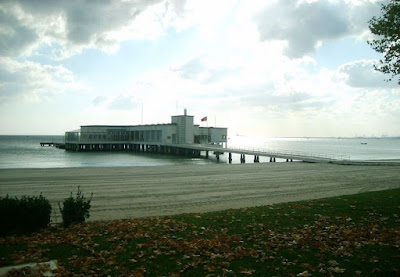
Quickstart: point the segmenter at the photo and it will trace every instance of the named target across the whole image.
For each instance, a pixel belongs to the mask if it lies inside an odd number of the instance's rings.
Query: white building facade
[[[197,144],[216,144],[222,146],[227,143],[227,128],[207,127],[201,127],[198,125],[194,125],[194,117],[186,114],[186,109],[184,115],[171,116],[171,123],[167,124],[137,125],[127,126],[109,125],[89,125],[81,126],[80,130],[70,131],[65,133],[65,148],[68,150],[116,150],[129,149],[133,148],[137,145],[161,146]]]

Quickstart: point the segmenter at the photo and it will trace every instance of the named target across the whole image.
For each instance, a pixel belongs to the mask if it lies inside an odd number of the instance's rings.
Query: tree
[[[387,4],[383,4],[381,8],[382,16],[378,18],[374,16],[369,22],[369,29],[373,34],[378,36],[378,38],[368,42],[374,50],[383,54],[384,59],[379,61],[379,64],[374,66],[376,70],[388,74],[392,74],[391,78],[387,80],[389,81],[397,75],[400,75],[400,0],[390,0]],[[398,82],[400,85],[400,77]]]

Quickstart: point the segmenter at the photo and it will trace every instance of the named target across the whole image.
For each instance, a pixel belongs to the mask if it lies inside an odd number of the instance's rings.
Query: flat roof
[[[195,116],[187,115],[174,115],[171,117],[184,117],[182,116],[189,117],[193,117]]]
[[[111,127],[115,128],[130,127],[140,127],[157,126],[162,126],[173,125],[177,125],[174,123],[168,123],[164,124],[152,124],[134,125],[81,125],[81,127],[107,127],[111,128]]]
[[[198,127],[200,128],[204,128],[204,129],[208,128],[215,129],[229,129],[225,127]]]

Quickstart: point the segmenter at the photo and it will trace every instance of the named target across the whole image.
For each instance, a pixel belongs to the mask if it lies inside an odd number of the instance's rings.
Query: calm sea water
[[[48,141],[63,142],[63,136],[0,136],[0,168],[50,168],[73,167],[99,167],[104,166],[108,167],[123,166],[153,166],[187,164],[209,164],[218,163],[212,154],[209,159],[201,158],[194,158],[156,154],[124,152],[70,152],[52,147],[41,147],[39,143]],[[257,138],[239,136],[228,139],[228,147],[260,148],[281,151],[301,152],[317,154],[342,155],[347,156],[354,160],[400,159],[400,138],[372,138],[367,139],[329,138]],[[239,163],[239,155],[233,155],[233,163]],[[220,163],[227,163],[226,155],[220,159]],[[260,157],[260,162],[268,162],[268,158]],[[246,162],[252,162],[252,157],[247,157]]]

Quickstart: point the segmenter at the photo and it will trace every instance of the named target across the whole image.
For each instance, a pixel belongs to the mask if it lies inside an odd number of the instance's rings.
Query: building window
[[[226,139],[228,137],[226,135],[222,135],[222,139]]]

